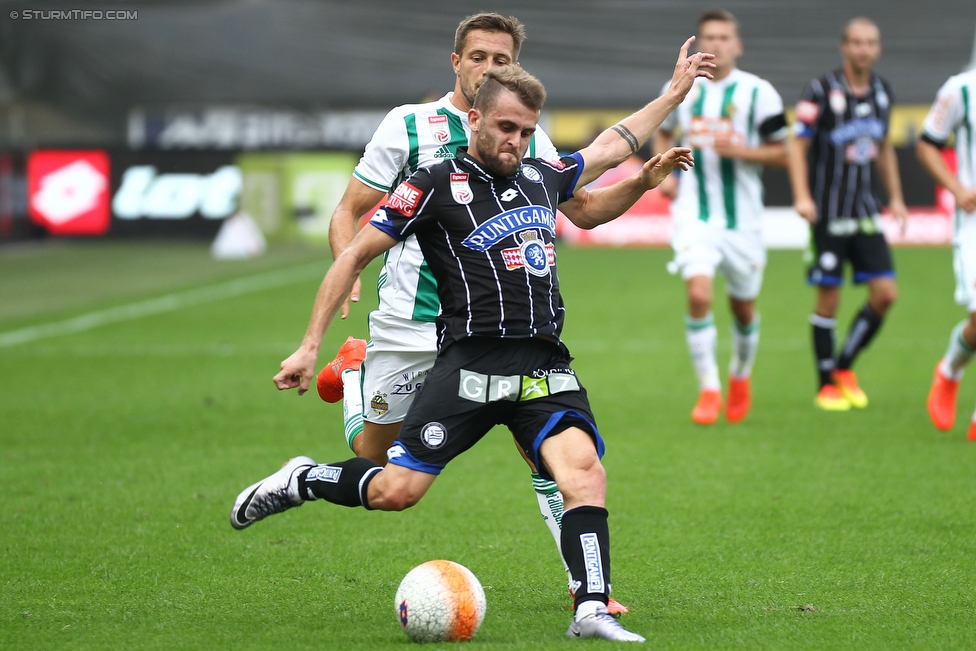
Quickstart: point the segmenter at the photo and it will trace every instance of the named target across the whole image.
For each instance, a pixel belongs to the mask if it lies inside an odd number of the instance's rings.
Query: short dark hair
[[[468,34],[474,30],[507,33],[513,38],[513,60],[517,61],[522,43],[526,38],[525,27],[518,19],[513,16],[506,17],[496,13],[480,13],[469,16],[461,21],[456,31],[454,52],[458,55],[462,54]]]
[[[880,35],[880,30],[875,22],[866,16],[858,16],[849,20],[845,24],[841,33],[841,43],[846,43],[848,36],[848,32],[851,27],[857,24],[864,25],[868,25],[874,27]]]
[[[710,9],[702,13],[699,17],[697,25],[699,31],[704,23],[713,21],[728,22],[734,24],[738,31],[739,23],[734,14],[727,10],[721,9]]]
[[[515,65],[492,67],[486,74],[473,103],[473,107],[483,114],[487,114],[493,109],[502,90],[508,90],[515,93],[521,103],[528,108],[534,111],[541,111],[546,98],[546,92],[542,83],[535,77],[520,67]]]

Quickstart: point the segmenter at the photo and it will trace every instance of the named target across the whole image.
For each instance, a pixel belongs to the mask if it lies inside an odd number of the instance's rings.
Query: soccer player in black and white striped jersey
[[[819,383],[815,405],[823,410],[839,411],[867,407],[868,400],[851,368],[854,361],[873,339],[897,296],[895,274],[889,247],[880,228],[881,201],[871,187],[872,161],[876,165],[889,198],[889,210],[904,226],[907,217],[894,149],[887,135],[893,96],[889,84],[872,71],[881,51],[879,28],[868,18],[859,17],[846,23],[840,45],[842,67],[810,82],[797,106],[795,127],[790,149],[790,175],[796,212],[811,224],[812,249],[816,257],[808,269],[808,282],[817,287],[816,307],[810,318]],[[843,345],[835,357],[835,317],[839,304],[846,260],[851,263],[854,284],[868,283],[869,297],[858,313]]]
[[[578,226],[589,229],[617,217],[676,167],[690,169],[690,149],[676,148],[647,162],[638,173],[614,185],[589,192],[583,187],[646,141],[668,113],[681,103],[696,77],[709,75],[711,54],[687,55],[691,38],[683,46],[669,94],[648,105],[647,120],[631,116],[600,135],[589,147],[558,160],[522,159],[537,124],[545,93],[540,82],[514,65],[489,71],[468,116],[472,133],[469,150],[459,149],[457,159],[419,170],[400,185],[330,269],[320,289],[307,333],[310,345],[320,341],[360,271],[374,258],[415,232],[436,280],[442,308],[437,324],[440,350],[423,388],[411,406],[385,467],[360,457],[332,464],[317,464],[308,457],[297,457],[277,472],[241,492],[231,512],[231,525],[240,530],[263,518],[316,499],[352,507],[399,511],[417,504],[449,461],[468,449],[497,424],[505,424],[545,478],[556,480],[565,497],[560,550],[572,573],[576,612],[566,635],[643,643],[644,638],[624,629],[607,611],[611,577],[605,471],[600,461],[604,447],[584,389],[570,365],[571,358],[560,338],[565,311],[559,289],[554,242],[556,205]],[[314,373],[316,358],[301,349],[284,362],[274,381],[279,389],[307,388]]]

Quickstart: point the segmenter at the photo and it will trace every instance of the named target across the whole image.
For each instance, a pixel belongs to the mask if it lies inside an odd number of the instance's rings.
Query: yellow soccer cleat
[[[852,406],[861,409],[865,408],[868,404],[868,399],[866,395],[859,386],[855,373],[849,369],[838,369],[833,372],[834,380],[839,390]]]
[[[822,387],[815,398],[814,402],[817,407],[826,411],[846,411],[851,408],[851,404],[848,400],[835,385],[827,384]]]

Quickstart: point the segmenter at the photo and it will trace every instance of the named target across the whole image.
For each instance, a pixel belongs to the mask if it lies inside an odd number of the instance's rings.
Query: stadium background
[[[397,584],[410,568],[432,558],[451,558],[472,569],[487,589],[489,611],[474,643],[479,650],[564,649],[569,608],[563,571],[539,515],[527,472],[502,427],[450,465],[420,505],[401,515],[307,505],[240,533],[227,526],[227,511],[240,489],[298,452],[324,462],[347,457],[340,406],[273,390],[270,378],[299,342],[328,259],[311,228],[344,185],[373,119],[392,105],[450,88],[450,35],[461,16],[490,7],[522,16],[530,31],[522,59],[555,93],[546,116],[552,131],[566,115],[587,135],[613,111],[630,111],[657,91],[704,2],[601,3],[263,2],[0,3],[0,497],[0,649],[176,649],[403,650],[407,643],[391,607]],[[843,414],[815,411],[808,320],[812,299],[800,250],[771,250],[761,300],[763,334],[755,371],[755,406],[745,424],[700,428],[687,418],[698,390],[684,341],[685,292],[665,271],[671,250],[560,246],[559,273],[569,313],[565,334],[607,440],[608,499],[613,527],[615,597],[632,608],[624,623],[662,649],[975,649],[976,521],[973,517],[974,445],[965,440],[976,382],[963,380],[956,426],[948,433],[933,428],[924,406],[933,368],[963,310],[953,303],[952,252],[942,245],[897,248],[900,297],[895,311],[857,369],[872,406]],[[837,31],[846,17],[863,12],[881,23],[885,48],[878,70],[893,80],[900,99],[922,111],[944,79],[970,61],[976,7],[966,4],[728,2],[743,21],[744,68],[766,74],[791,105],[810,77],[838,64]],[[122,201],[106,237],[13,240],[43,235],[28,227],[26,163],[34,153],[89,151],[85,170],[107,165],[109,199],[132,167],[153,166],[172,191],[156,206]],[[195,212],[175,190],[200,184],[229,163],[242,169],[241,199],[258,218],[278,214],[277,238],[264,255],[246,260],[214,260],[208,246],[221,221]],[[137,11],[135,21],[13,21],[10,11],[61,9]],[[322,362],[350,335],[363,336],[371,291],[346,321],[337,320],[323,342]],[[716,305],[720,361],[730,355],[728,309]],[[838,322],[848,324],[862,304],[863,289],[847,288]],[[908,147],[901,150],[904,180],[927,184]],[[364,286],[376,286],[376,264],[367,267]],[[146,207],[171,209],[151,218],[141,215]],[[582,61],[581,80],[567,73]]]
[[[26,172],[32,151],[48,149],[102,150],[110,157],[106,195],[116,196],[127,168],[151,164],[158,174],[191,174],[202,180],[225,164],[243,170],[239,185],[225,184],[224,204],[242,207],[270,237],[321,236],[350,170],[379,119],[392,106],[442,94],[454,86],[448,59],[458,19],[487,7],[474,2],[368,0],[352,3],[289,0],[242,2],[148,2],[121,3],[6,1],[0,14],[0,241],[44,236],[45,229],[29,222],[31,185]],[[930,5],[911,1],[798,3],[761,0],[723,3],[740,18],[745,51],[740,66],[770,80],[791,107],[809,79],[839,65],[837,46],[840,27],[852,15],[869,15],[882,29],[883,55],[876,69],[893,83],[899,103],[891,131],[899,151],[907,204],[923,209],[909,242],[945,243],[949,231],[945,219],[925,220],[939,201],[928,178],[915,161],[912,146],[925,112],[941,82],[975,60],[976,4],[959,0]],[[529,31],[520,62],[545,82],[549,98],[542,122],[559,147],[569,150],[585,144],[597,132],[655,96],[669,76],[680,41],[694,32],[696,16],[714,2],[591,2],[550,0],[530,3],[496,2],[486,8],[519,16]],[[123,219],[113,207],[110,223],[100,228],[109,235],[214,235],[224,214],[202,217],[199,209],[170,216],[160,207],[151,217],[134,213]],[[605,243],[666,243],[666,230],[626,229],[626,219]],[[767,203],[773,207],[791,204],[785,172],[767,170]],[[794,245],[805,236],[801,225],[781,218],[774,223],[793,225],[781,245]],[[123,19],[96,19],[94,13],[64,18],[66,11],[106,12],[124,10]],[[72,226],[62,224],[53,231],[72,235]]]

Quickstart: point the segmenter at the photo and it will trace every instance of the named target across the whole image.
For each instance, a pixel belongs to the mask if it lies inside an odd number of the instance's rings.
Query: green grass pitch
[[[505,431],[498,429],[447,468],[419,506],[400,514],[375,513],[312,503],[237,533],[227,522],[236,493],[298,453],[326,462],[347,458],[339,406],[274,390],[271,377],[300,340],[327,257],[320,251],[286,246],[252,262],[214,262],[203,244],[121,244],[85,242],[0,252],[0,648],[7,650],[76,649],[412,649],[394,617],[393,595],[402,575],[422,561],[445,557],[470,567],[485,586],[489,611],[472,649],[543,649],[601,645],[564,639],[570,615],[565,577],[536,505],[528,474]],[[605,437],[615,597],[632,609],[623,622],[660,649],[976,649],[976,472],[976,446],[964,440],[969,411],[976,402],[976,381],[963,381],[958,425],[948,434],[933,429],[923,407],[932,369],[963,311],[953,303],[949,249],[898,249],[900,302],[856,368],[872,403],[866,410],[839,414],[817,412],[808,320],[814,294],[803,284],[800,252],[771,252],[761,301],[762,335],[754,376],[754,409],[744,424],[697,428],[688,417],[697,392],[684,340],[682,283],[665,272],[666,250],[559,250],[567,313],[565,336]],[[348,334],[362,335],[376,294],[369,290],[349,321],[337,322],[323,346],[321,367]],[[729,315],[722,297],[716,307],[723,370],[729,356]],[[865,291],[847,287],[840,321],[843,334]]]

